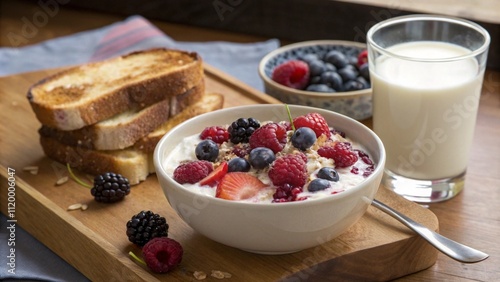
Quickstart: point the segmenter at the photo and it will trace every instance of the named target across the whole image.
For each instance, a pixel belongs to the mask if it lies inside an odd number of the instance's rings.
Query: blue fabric
[[[112,54],[112,57],[138,50],[159,47],[174,48],[189,51],[195,51],[202,57],[203,61],[235,77],[256,89],[263,91],[263,84],[258,75],[258,63],[265,54],[279,47],[279,41],[275,39],[262,42],[252,43],[208,42],[178,42],[164,34],[160,37],[148,38],[132,45],[127,46]],[[78,33],[74,35],[49,40],[36,45],[19,48],[0,48],[0,76],[2,76],[43,69],[60,67],[88,62],[96,50],[102,37],[111,29],[125,23],[139,19],[146,20],[139,16],[133,16],[122,22],[95,30]]]
[[[114,28],[118,28],[122,25],[135,21],[151,24],[139,16],[134,16],[115,24],[98,29],[46,41],[36,45],[19,48],[0,48],[0,76],[6,76],[30,71],[74,65],[88,62],[99,48],[102,47],[102,38]],[[177,42],[163,33],[162,36],[154,36],[126,46],[121,46],[119,51],[108,55],[113,56],[120,55],[132,51],[157,47],[164,47],[175,48],[199,53],[203,61],[233,76],[247,84],[259,90],[263,90],[263,85],[258,75],[257,69],[260,59],[269,52],[279,47],[279,41],[274,39],[263,42],[245,44],[225,42]],[[16,226],[16,265],[15,274],[9,274],[7,264],[9,260],[7,256],[9,248],[6,243],[9,237],[7,230],[7,218],[1,214],[0,253],[0,281],[32,281],[88,281],[85,277],[74,268],[26,232],[20,226]]]

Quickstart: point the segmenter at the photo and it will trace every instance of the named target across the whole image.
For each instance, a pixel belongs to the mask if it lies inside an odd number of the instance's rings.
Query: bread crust
[[[189,119],[198,115],[220,109],[223,107],[224,100],[224,96],[217,93],[206,93],[203,98],[195,103],[191,104],[178,114],[173,116],[154,131],[144,137],[139,139],[133,146],[135,149],[143,152],[149,154],[153,153],[156,146],[159,141],[166,133],[179,124]]]
[[[153,131],[175,114],[189,105],[201,99],[205,92],[205,85],[203,81],[201,83],[182,94],[170,97],[147,107],[131,115],[130,119],[125,121],[120,121],[121,117],[120,114],[111,118],[77,130],[65,131],[43,125],[38,131],[41,136],[54,138],[65,144],[73,146],[82,146],[89,149],[102,150],[112,150],[123,149],[133,145],[138,140]],[[112,124],[108,124],[111,120]]]
[[[146,179],[149,174],[149,156],[139,151],[133,150],[99,151],[87,149],[83,147],[76,147],[63,144],[55,139],[41,136],[40,143],[45,154],[52,159],[64,164],[68,164],[72,167],[95,176],[107,172],[113,172],[121,174],[128,179],[132,186]]]
[[[135,52],[105,61],[78,66],[55,74],[32,85],[28,91],[27,97],[38,120],[44,125],[63,130],[75,130],[104,120],[133,107],[143,108],[172,96],[180,95],[201,82],[203,78],[203,71],[202,60],[197,53],[158,48],[149,50]],[[165,71],[158,70],[146,78],[132,83],[126,78],[130,78],[128,73],[119,81],[124,85],[112,86],[117,88],[103,93],[99,93],[90,100],[80,95],[77,87],[85,87],[84,83],[55,88],[47,92],[44,87],[49,83],[62,77],[76,74],[84,76],[90,72],[95,71],[101,66],[108,66],[120,61],[139,56],[147,56],[152,53],[159,53],[166,56],[178,55],[182,57],[181,61],[190,61]],[[76,102],[64,101],[72,96]]]

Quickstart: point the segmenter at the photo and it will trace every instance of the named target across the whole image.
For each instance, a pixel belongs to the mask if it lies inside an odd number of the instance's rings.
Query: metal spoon
[[[421,236],[437,249],[451,258],[464,263],[474,263],[482,261],[489,257],[490,255],[461,244],[445,237],[431,230],[407,217],[375,199],[370,203],[377,208],[393,217]]]

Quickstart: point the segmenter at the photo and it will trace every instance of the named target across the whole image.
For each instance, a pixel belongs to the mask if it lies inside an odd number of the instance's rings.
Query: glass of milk
[[[369,30],[367,37],[369,64],[373,94],[373,128],[384,143],[387,154],[387,159],[383,184],[397,193],[413,201],[423,203],[439,202],[452,198],[463,189],[469,153],[473,136],[490,38],[486,30],[477,24],[462,19],[433,15],[411,15],[391,19],[378,23]]]

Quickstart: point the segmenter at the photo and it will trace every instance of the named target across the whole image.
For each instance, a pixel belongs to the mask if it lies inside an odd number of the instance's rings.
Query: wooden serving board
[[[219,244],[195,232],[180,219],[169,205],[160,188],[155,175],[151,175],[145,182],[132,188],[131,194],[123,201],[113,204],[101,204],[93,200],[88,189],[72,181],[56,187],[55,182],[67,173],[64,166],[45,157],[39,144],[37,130],[40,126],[33,113],[25,96],[30,85],[56,70],[47,70],[0,78],[0,166],[1,184],[0,198],[3,214],[7,214],[9,168],[15,170],[15,222],[93,281],[194,281],[193,271],[202,271],[208,274],[206,281],[216,281],[210,274],[213,269],[231,273],[231,281],[301,281],[305,280],[318,281],[390,280],[430,267],[437,260],[437,251],[420,238],[390,217],[371,207],[359,222],[342,235],[317,247],[286,255],[260,255],[246,252]],[[128,242],[125,232],[125,224],[132,216],[142,210],[151,210],[164,216],[170,225],[169,236],[180,242],[184,248],[183,261],[177,269],[167,274],[153,274],[128,256],[130,250],[140,255],[140,249]],[[259,103],[277,103],[278,101],[245,85],[233,78],[206,65],[206,76],[207,90],[222,93],[226,96],[225,107]],[[438,230],[438,220],[432,212],[402,198],[381,186],[376,198],[434,230]],[[88,210],[67,211],[68,206],[77,203],[88,204]],[[38,174],[34,175],[22,169],[28,166],[39,166]],[[86,175],[76,172],[81,178]]]

